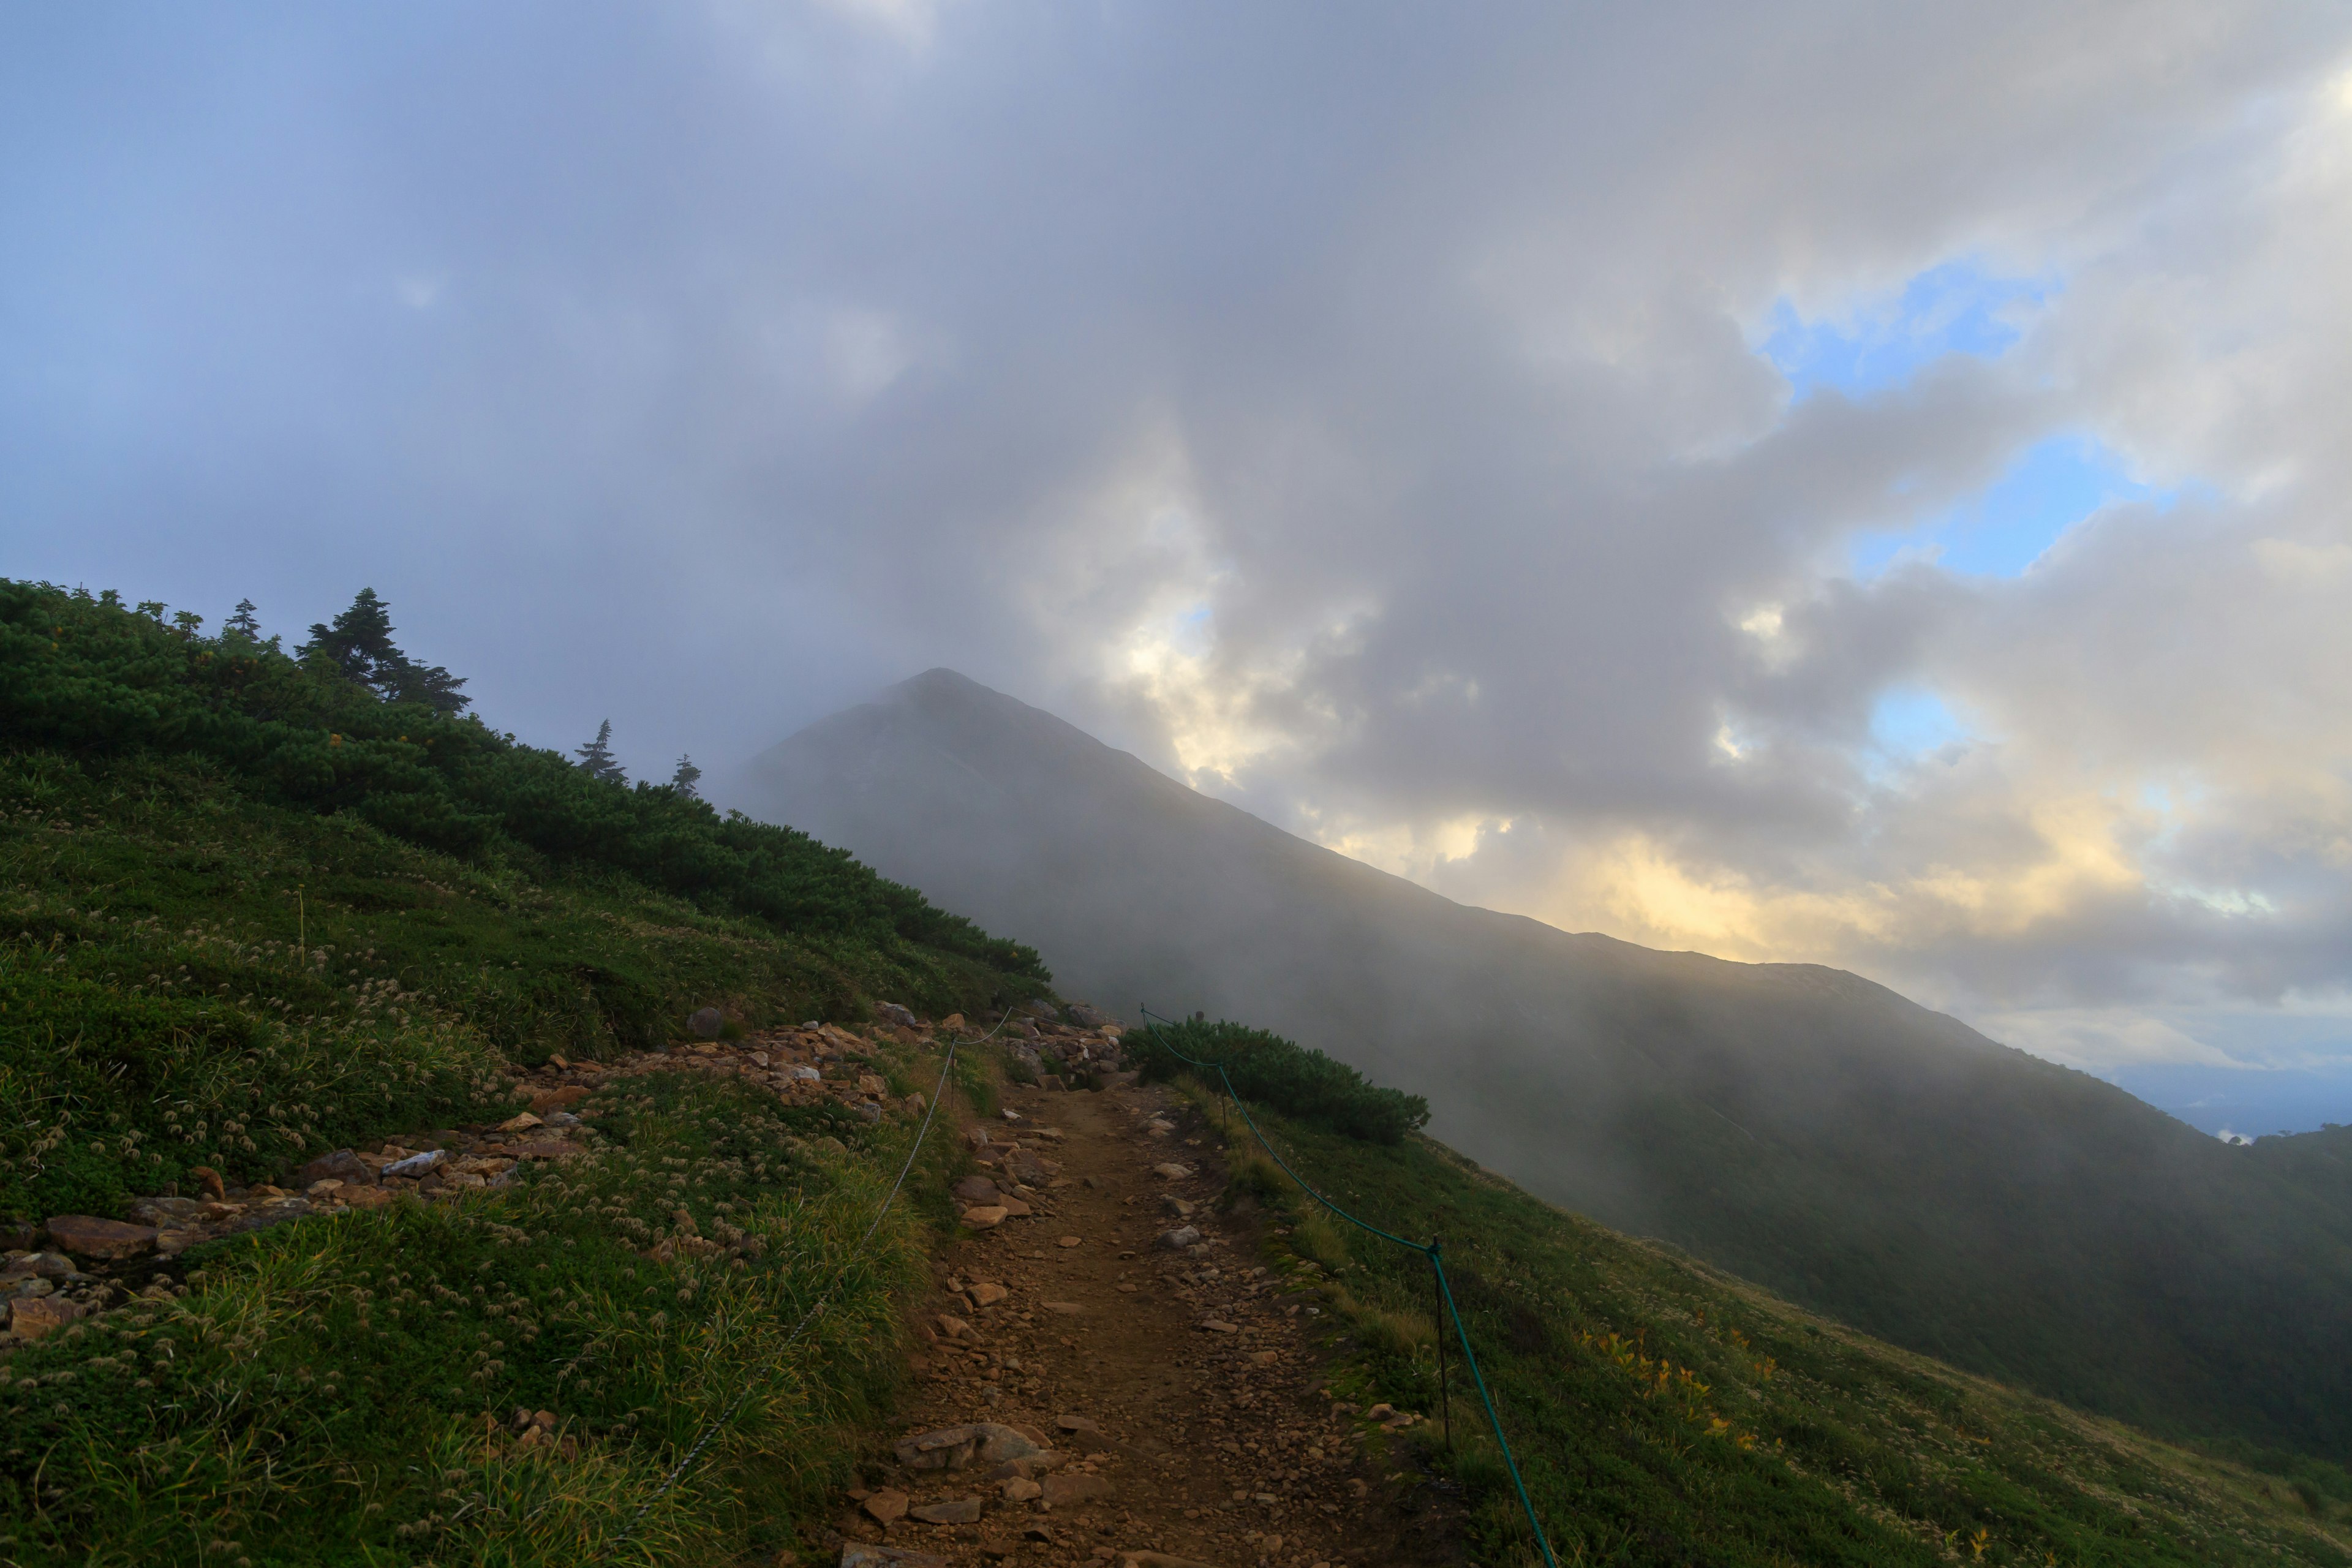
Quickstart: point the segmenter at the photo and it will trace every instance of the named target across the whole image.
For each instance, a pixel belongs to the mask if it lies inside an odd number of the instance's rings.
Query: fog
[[[1747,965],[1642,948],[1454,903],[1209,799],[1043,711],[940,669],[804,730],[755,760],[733,790],[760,816],[800,823],[989,924],[1036,941],[1064,993],[1126,1016],[1204,1014],[1271,1028],[1429,1100],[1432,1133],[1554,1203],[1656,1238],[1897,1342],[2157,1427],[2227,1431],[2351,1453],[2352,1329],[2339,1304],[2352,1283],[2352,1129],[2232,1148],[2099,1080],[2010,1048],[1853,974],[1812,965]]]
[[[9,570],[224,616],[242,596],[293,636],[371,584],[391,600],[404,647],[467,678],[485,716],[538,743],[577,746],[606,718],[633,772],[663,778],[682,752],[719,770],[910,673],[942,663],[1032,700],[1282,827],[1465,901],[1666,948],[1844,965],[2059,1061],[2312,1083],[2294,1126],[2338,1114],[2352,897],[2347,464],[2352,16],[2326,5],[1644,6],[1019,8],[927,1],[754,5],[51,8],[11,17],[0,69],[0,540]]]

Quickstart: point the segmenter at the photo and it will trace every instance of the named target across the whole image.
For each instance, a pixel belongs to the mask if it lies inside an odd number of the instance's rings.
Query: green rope
[[[1153,1043],[1178,1059],[1196,1068],[1214,1068],[1228,1097],[1255,1138],[1284,1173],[1319,1205],[1357,1227],[1391,1243],[1422,1254],[1432,1265],[1441,1288],[1447,1311],[1527,1518],[1550,1568],[1558,1568],[1558,1560],[1537,1515],[1489,1391],[1477,1363],[1442,1261],[1442,1243],[1416,1243],[1374,1226],[1341,1208],[1297,1173],[1256,1125],[1222,1063],[1190,1058],[1162,1037]],[[1139,1009],[1147,1024],[1174,1025],[1144,1007]]]

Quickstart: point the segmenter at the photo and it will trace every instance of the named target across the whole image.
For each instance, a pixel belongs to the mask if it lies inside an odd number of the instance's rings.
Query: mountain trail
[[[983,1173],[960,1184],[966,1232],[934,1260],[936,1293],[924,1307],[913,1390],[899,1441],[842,1500],[843,1568],[931,1563],[1138,1568],[1367,1568],[1372,1564],[1460,1564],[1459,1506],[1405,1460],[1388,1460],[1373,1417],[1325,1391],[1317,1294],[1291,1292],[1258,1261],[1261,1216],[1244,1205],[1220,1215],[1211,1204],[1224,1184],[1214,1135],[1197,1112],[1160,1088],[1124,1086],[1096,1092],[1011,1089],[1005,1105],[1019,1119],[965,1129]]]

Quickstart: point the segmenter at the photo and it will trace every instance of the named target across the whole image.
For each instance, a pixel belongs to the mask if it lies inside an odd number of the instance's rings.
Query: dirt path
[[[991,1228],[971,1231],[940,1256],[907,1436],[982,1421],[1013,1428],[1053,1456],[992,1465],[978,1453],[956,1469],[925,1469],[886,1459],[843,1501],[844,1563],[877,1563],[913,1551],[971,1564],[1087,1564],[1129,1558],[1152,1568],[1151,1553],[1225,1568],[1369,1568],[1372,1564],[1459,1563],[1459,1533],[1439,1492],[1369,1457],[1380,1445],[1363,1415],[1323,1393],[1315,1331],[1324,1326],[1314,1293],[1292,1293],[1259,1262],[1255,1217],[1211,1211],[1223,1180],[1213,1133],[1181,1101],[1154,1087],[1089,1093],[1013,1089],[1006,1102],[1024,1121],[991,1124],[982,1171],[1002,1186],[1016,1212]],[[1185,1225],[1202,1233],[1192,1247],[1174,1250],[1159,1238]]]

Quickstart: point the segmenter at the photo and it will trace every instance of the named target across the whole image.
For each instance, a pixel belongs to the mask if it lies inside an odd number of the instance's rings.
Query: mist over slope
[[[2150,1426],[2352,1457],[2352,1130],[2228,1148],[2101,1081],[2013,1050],[1852,973],[1810,965],[1752,965],[1652,950],[1462,905],[1305,841],[1182,785],[1055,718],[946,670],[934,670],[802,731],[754,760],[734,794],[751,814],[808,831],[992,930],[1015,931],[1042,951],[1062,990],[1118,1009],[1206,1010],[1286,1033],[1431,1100],[1433,1134],[1544,1195],[1614,1226],[1655,1236],[1897,1342]]]

